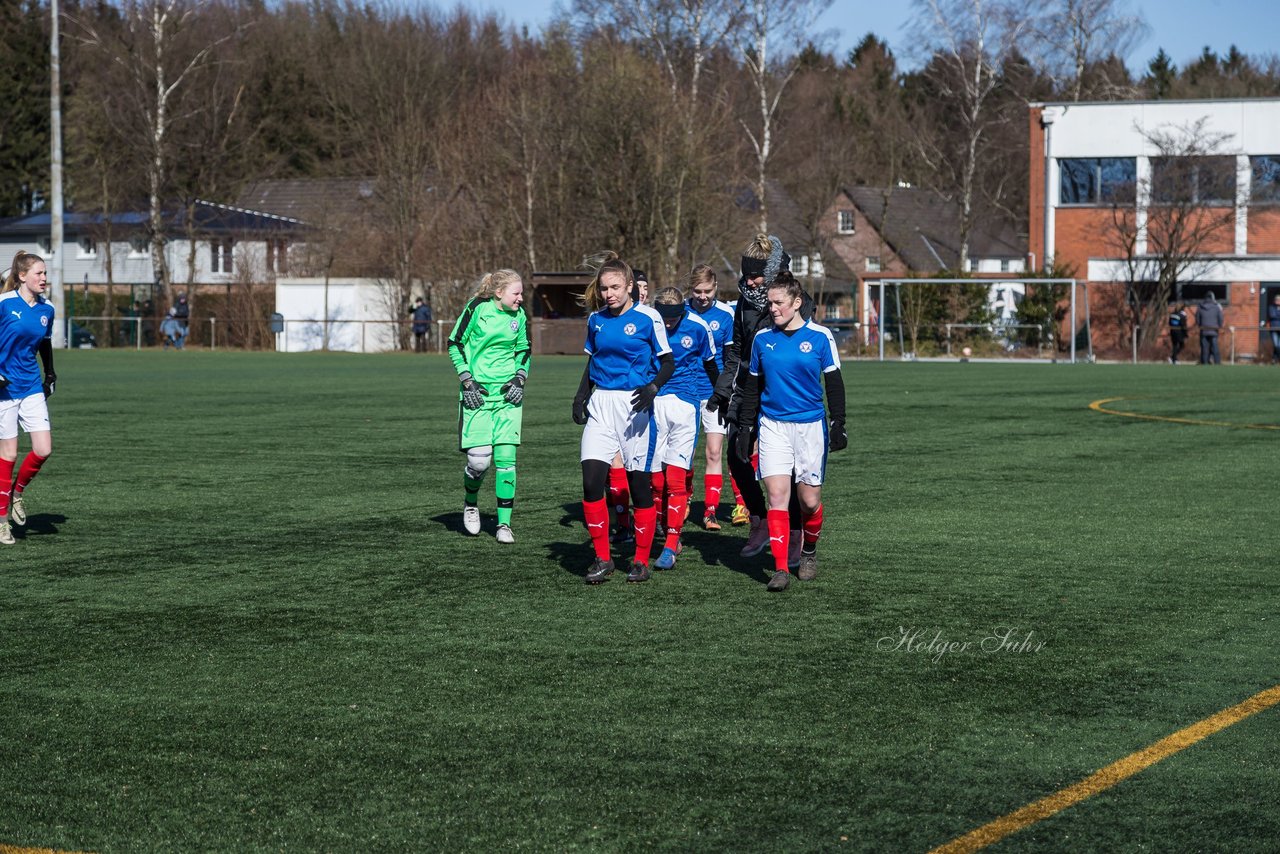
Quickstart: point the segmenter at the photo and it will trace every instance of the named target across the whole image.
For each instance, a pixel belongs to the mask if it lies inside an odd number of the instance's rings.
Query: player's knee
[[[505,471],[514,470],[516,463],[516,446],[508,444],[501,444],[493,447],[493,462],[497,471]]]
[[[490,466],[493,460],[493,450],[491,446],[481,446],[467,449],[467,459],[466,472],[469,477],[477,479],[483,476]]]

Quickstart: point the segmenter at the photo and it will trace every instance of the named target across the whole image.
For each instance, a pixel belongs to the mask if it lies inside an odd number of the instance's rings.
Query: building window
[[[92,237],[86,236],[81,236],[77,242],[77,259],[92,259],[97,257],[97,243]]]
[[[853,234],[855,230],[854,210],[839,210],[837,228],[839,234]]]
[[[1236,161],[1234,156],[1180,156],[1176,157],[1151,157],[1152,173],[1152,202],[1159,204],[1187,203],[1209,205],[1234,205],[1236,193]]]
[[[1009,259],[1005,258],[1006,259],[1000,259],[1000,272],[1005,273],[1010,272],[1011,263]]]
[[[267,239],[266,244],[266,259],[268,270],[278,274],[288,274],[288,241],[284,239]]]
[[[1060,205],[1088,205],[1133,203],[1136,198],[1136,158],[1076,158],[1078,159],[1059,159],[1060,183]]]
[[[1183,302],[1194,304],[1202,302],[1209,293],[1213,294],[1218,303],[1225,306],[1230,304],[1230,283],[1214,283],[1192,282],[1171,284],[1168,296],[1169,303]]]
[[[219,241],[215,240],[210,242],[211,261],[210,268],[212,273],[233,273],[233,257],[234,241],[229,239]]]
[[[1251,202],[1256,203],[1280,203],[1280,155],[1259,155],[1250,158],[1252,175]]]
[[[37,238],[37,248],[40,255],[45,258],[49,258],[53,256],[51,238],[47,236],[42,236]]]
[[[141,259],[147,257],[148,253],[148,239],[144,236],[141,235],[130,238],[129,242],[130,246],[128,257],[135,260]]]
[[[809,275],[810,260],[808,255],[799,255],[792,260],[791,271],[793,275],[802,277]]]
[[[865,260],[865,268],[867,272],[881,272],[882,270],[880,256],[868,256]]]

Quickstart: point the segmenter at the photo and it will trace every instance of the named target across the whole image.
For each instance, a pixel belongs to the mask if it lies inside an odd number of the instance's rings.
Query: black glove
[[[753,438],[750,429],[746,429],[739,427],[735,439],[734,452],[738,459],[745,463],[749,463],[751,456],[753,444]]]
[[[463,386],[462,397],[463,407],[469,410],[476,410],[482,408],[484,404],[484,399],[488,392],[484,386],[475,381],[470,373],[465,371],[459,376]]]
[[[829,447],[830,451],[839,451],[847,448],[848,442],[847,432],[843,421],[839,420],[832,420],[830,424],[829,435]]]
[[[44,395],[47,398],[51,397],[54,392],[56,380],[56,373],[51,371],[45,373],[42,388]],[[9,381],[5,379],[5,386]]]
[[[500,390],[502,393],[506,402],[516,406],[521,405],[523,397],[524,387],[527,377],[527,373],[521,368],[513,378],[503,385]]]
[[[634,413],[639,413],[650,408],[658,392],[658,387],[653,383],[649,383],[633,391],[631,399],[632,406],[631,411]]]
[[[713,394],[708,400],[705,405],[706,411],[716,413],[719,424],[723,426],[726,422],[726,411],[728,401],[719,395]]]
[[[589,418],[589,414],[587,406],[587,398],[583,397],[575,397],[573,404],[573,419],[574,423],[580,426],[587,425]]]

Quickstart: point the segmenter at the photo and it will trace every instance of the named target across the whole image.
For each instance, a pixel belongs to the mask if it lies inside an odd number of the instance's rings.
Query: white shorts
[[[720,418],[721,413],[708,411],[706,407],[707,400],[704,400],[699,403],[699,409],[702,428],[704,433],[725,435],[727,431],[727,423],[721,423]]]
[[[794,476],[796,482],[817,487],[823,483],[828,449],[828,434],[825,420],[802,423],[778,421],[762,416],[759,420],[759,441],[758,476],[762,478],[772,476]]]
[[[664,395],[656,398],[654,407],[655,421],[658,431],[657,451],[655,457],[665,464],[687,469],[693,468],[694,453],[697,445],[698,415],[698,405],[684,401],[675,395]]]
[[[0,440],[18,438],[19,424],[26,433],[50,431],[51,425],[45,396],[42,391],[19,399],[0,401]]]
[[[655,454],[657,435],[651,411],[631,412],[632,391],[595,389],[588,400],[589,419],[582,434],[580,457],[581,461],[598,460],[611,464],[617,454],[621,454],[624,468],[629,471],[653,471],[655,465],[662,465]]]

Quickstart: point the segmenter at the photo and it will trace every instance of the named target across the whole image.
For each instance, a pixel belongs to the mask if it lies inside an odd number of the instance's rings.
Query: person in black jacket
[[[746,247],[741,262],[741,277],[738,283],[739,297],[734,315],[732,342],[725,346],[724,366],[714,391],[706,406],[707,410],[719,412],[727,423],[726,446],[731,449],[728,466],[740,489],[750,516],[750,534],[741,554],[747,558],[760,554],[768,544],[767,505],[751,460],[731,451],[743,444],[737,437],[742,391],[747,383],[749,355],[756,333],[772,327],[773,320],[768,309],[768,287],[782,270],[789,270],[790,258],[777,237],[761,233]],[[794,555],[789,556],[789,564],[799,565],[801,517],[798,503],[792,501],[790,543],[795,543]],[[800,315],[807,321],[814,316],[815,303],[807,293],[801,293]],[[757,438],[757,428],[752,428],[751,445]]]
[[[1177,365],[1178,357],[1185,344],[1187,338],[1189,321],[1185,303],[1178,303],[1173,308],[1168,321],[1171,350],[1170,363]]]

